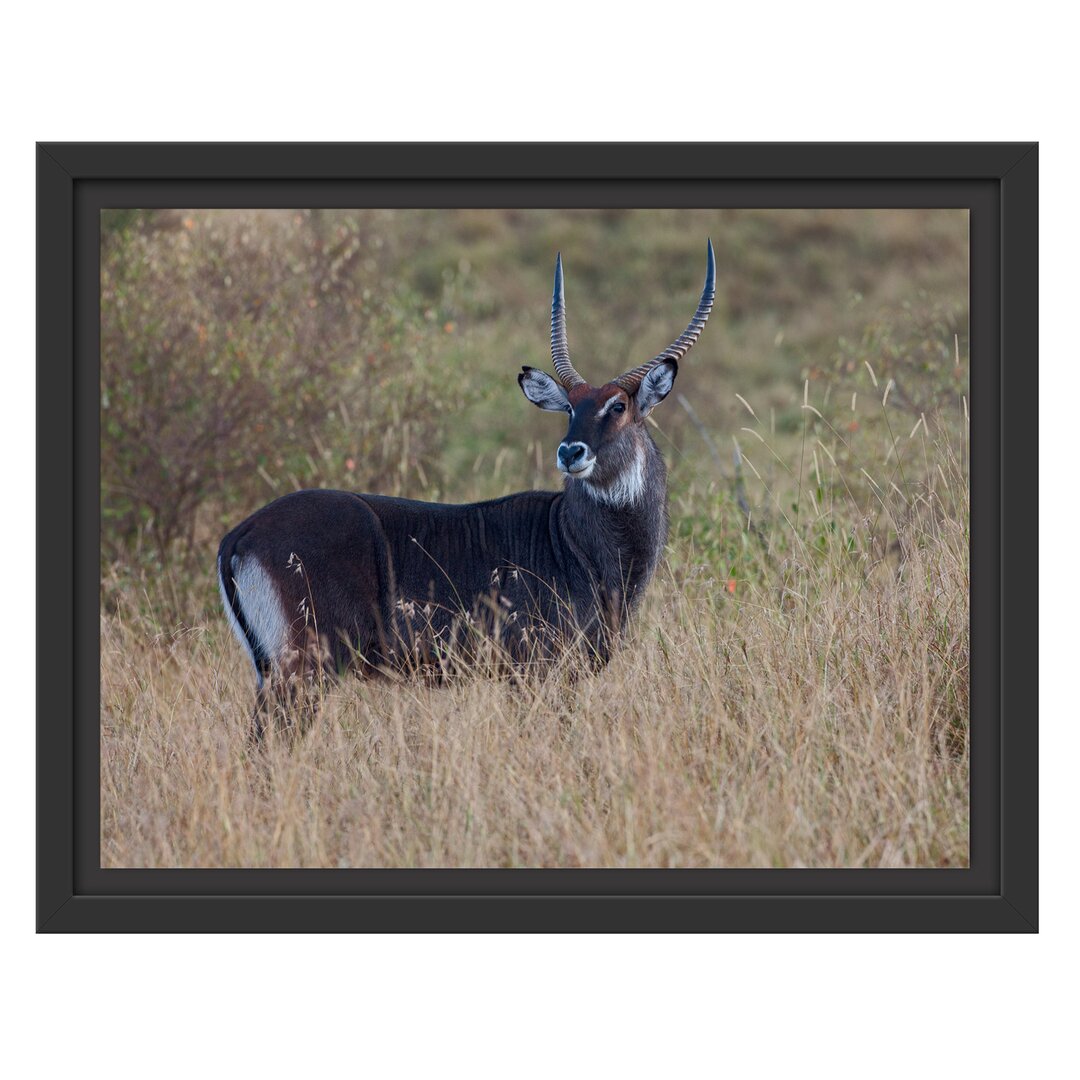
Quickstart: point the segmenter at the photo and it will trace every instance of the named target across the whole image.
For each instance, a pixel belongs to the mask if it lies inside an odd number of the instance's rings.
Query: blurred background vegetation
[[[655,415],[655,435],[670,468],[674,543],[694,552],[685,572],[707,564],[721,581],[755,575],[764,551],[778,552],[773,530],[759,545],[753,533],[775,522],[794,528],[797,515],[833,533],[856,528],[862,505],[874,518],[874,543],[886,550],[899,525],[858,463],[901,458],[897,444],[924,413],[940,417],[961,460],[967,373],[967,216],[956,210],[113,210],[102,214],[102,576],[118,588],[157,573],[164,561],[194,588],[174,606],[185,619],[214,604],[215,543],[228,528],[269,499],[300,487],[329,486],[453,502],[487,498],[524,488],[558,486],[553,464],[562,422],[527,405],[515,381],[522,363],[549,368],[548,321],[554,254],[564,253],[571,355],[584,376],[597,383],[657,353],[682,331],[700,295],[706,237],[713,237],[718,256],[717,298],[710,326],[682,366],[674,396]],[[879,490],[892,484],[908,505],[915,482],[895,461]],[[801,499],[832,508],[833,488],[843,496],[846,513],[806,515]],[[823,471],[815,435],[822,435],[836,461]],[[735,469],[735,439],[748,460]]]

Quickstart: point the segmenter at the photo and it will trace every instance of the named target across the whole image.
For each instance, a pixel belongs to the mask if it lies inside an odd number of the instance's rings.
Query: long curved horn
[[[563,385],[567,390],[586,382],[576,371],[570,361],[567,341],[565,305],[561,253],[557,253],[551,316],[551,355],[554,366]]]
[[[685,332],[666,349],[651,360],[617,377],[612,381],[630,394],[635,393],[647,372],[656,365],[666,360],[681,360],[698,339],[711,311],[715,295],[715,257],[712,243],[710,238],[707,249],[707,269],[705,283],[697,309]]]

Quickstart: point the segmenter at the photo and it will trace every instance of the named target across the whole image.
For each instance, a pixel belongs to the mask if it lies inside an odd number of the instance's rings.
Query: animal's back
[[[221,542],[218,561],[221,591],[234,631],[248,649],[261,681],[276,666],[287,666],[289,656],[317,644],[324,658],[340,669],[358,660],[374,666],[402,662],[407,651],[447,641],[462,621],[500,622],[519,645],[528,621],[555,622],[568,600],[557,592],[556,581],[563,570],[553,529],[552,510],[561,493],[529,492],[477,504],[439,504],[341,491],[309,490],[286,495],[265,506],[232,530]]]

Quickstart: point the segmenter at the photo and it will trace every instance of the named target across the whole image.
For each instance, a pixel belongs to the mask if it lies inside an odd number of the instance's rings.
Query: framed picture
[[[1037,927],[1036,650],[1037,146],[1033,144],[673,145],[43,145],[38,147],[38,926],[40,930],[1031,931]]]

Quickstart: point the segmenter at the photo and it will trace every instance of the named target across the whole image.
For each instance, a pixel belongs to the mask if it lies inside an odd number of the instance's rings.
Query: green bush
[[[426,479],[435,476],[444,420],[458,405],[451,388],[433,385],[439,376],[429,357],[446,336],[438,315],[408,287],[380,273],[381,238],[370,216],[313,211],[260,215],[256,212],[122,212],[103,220],[101,345],[102,489],[103,553],[106,560],[160,556],[171,548],[190,553],[200,542],[203,525],[211,537],[273,496],[299,487],[339,486],[399,492],[415,470]]]

